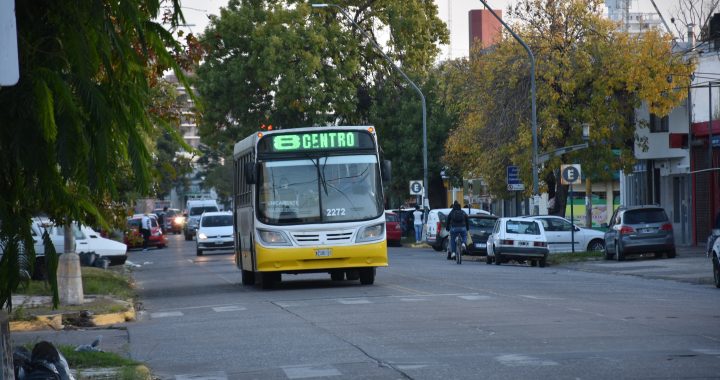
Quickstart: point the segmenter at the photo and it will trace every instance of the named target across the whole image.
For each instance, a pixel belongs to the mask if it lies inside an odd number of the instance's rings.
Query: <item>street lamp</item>
[[[539,207],[538,200],[539,196],[538,175],[537,167],[538,165],[538,143],[537,128],[536,105],[535,61],[535,59],[531,51],[525,42],[498,16],[489,6],[485,0],[479,0],[498,21],[502,24],[504,28],[508,30],[517,41],[521,44],[528,54],[531,65],[530,69],[531,77],[531,104],[532,114],[531,118],[532,126],[532,138],[533,142],[532,151],[532,164],[533,188],[533,215],[539,215]]]
[[[424,220],[427,220],[428,196],[428,184],[427,145],[426,109],[426,103],[425,98],[421,90],[384,52],[378,45],[353,19],[346,11],[345,9],[335,4],[319,3],[314,3],[310,5],[314,8],[323,8],[332,7],[338,9],[363,35],[382,55],[394,69],[400,73],[404,78],[418,93],[422,101],[422,118],[423,140],[423,171],[424,175],[423,188],[423,204]]]

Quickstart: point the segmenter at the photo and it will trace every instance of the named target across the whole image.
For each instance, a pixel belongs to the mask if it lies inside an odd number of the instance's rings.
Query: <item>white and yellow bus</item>
[[[382,180],[389,180],[391,163],[380,159],[375,128],[366,126],[336,126],[290,129],[258,132],[237,143],[234,148],[234,197],[235,261],[242,274],[242,284],[252,286],[258,279],[264,288],[271,288],[280,281],[282,274],[329,273],[333,281],[360,279],[361,284],[373,284],[377,267],[388,266]]]

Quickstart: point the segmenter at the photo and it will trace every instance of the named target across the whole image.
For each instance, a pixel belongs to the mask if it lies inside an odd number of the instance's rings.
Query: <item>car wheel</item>
[[[540,259],[539,258],[538,263],[539,267],[543,268],[546,267],[547,263],[546,261],[547,259],[548,258],[544,257]]]
[[[486,264],[492,264],[493,260],[493,258],[489,255],[487,255],[486,258]]]
[[[720,263],[717,258],[718,257],[714,257],[712,261],[713,263],[713,267],[714,283],[717,288],[720,288]]]
[[[374,283],[376,271],[376,268],[372,267],[373,268],[366,268],[360,269],[359,273],[360,277],[360,283],[363,285],[371,285]]]
[[[609,260],[613,259],[614,255],[610,252],[606,244],[604,244],[604,246],[605,260]]]
[[[163,244],[160,244],[156,247],[159,249],[165,248],[167,246]]]
[[[500,265],[502,263],[503,259],[502,260],[502,255],[498,253],[496,253],[494,258],[494,262],[496,265]]]
[[[667,252],[666,253],[666,257],[669,258],[675,258],[676,256],[676,250],[674,249]]]
[[[535,267],[538,265],[538,261],[540,260],[530,260],[530,266]]]
[[[196,248],[196,255],[199,256],[203,256],[203,252],[202,250],[198,248],[197,250]]]
[[[597,239],[593,239],[589,244],[587,250],[590,252],[601,252],[605,250],[605,245],[603,240]]]
[[[186,241],[190,241],[192,240],[192,236],[190,236],[190,235],[186,233],[185,236],[184,235]]]
[[[445,240],[444,238],[441,244],[442,250],[442,251],[446,252],[448,251],[449,243],[449,238],[445,238]]]
[[[624,261],[625,258],[620,246],[619,242],[615,242],[615,257],[616,261]]]
[[[335,271],[330,273],[331,279],[333,281],[343,281],[345,277],[345,273],[342,271]]]

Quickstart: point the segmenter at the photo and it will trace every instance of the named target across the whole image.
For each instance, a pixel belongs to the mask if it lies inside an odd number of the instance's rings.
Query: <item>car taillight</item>
[[[500,243],[502,245],[513,245],[514,243],[514,241],[512,240],[501,240]]]
[[[441,230],[441,223],[439,222],[437,222],[436,229],[436,233],[438,233],[439,234]]]
[[[545,242],[534,242],[533,246],[534,245],[536,247],[546,247],[547,245],[547,243]]]
[[[634,233],[635,231],[632,227],[628,226],[621,226],[621,228],[619,230],[619,234],[627,234]]]
[[[665,231],[672,231],[673,229],[672,224],[668,223],[664,224],[660,227],[660,230]]]

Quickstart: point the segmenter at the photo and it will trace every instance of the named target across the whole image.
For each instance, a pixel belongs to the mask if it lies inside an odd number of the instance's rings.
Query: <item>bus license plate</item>
[[[318,249],[320,250],[316,250],[316,256],[319,257],[327,257],[331,256],[331,250],[329,249]]]

